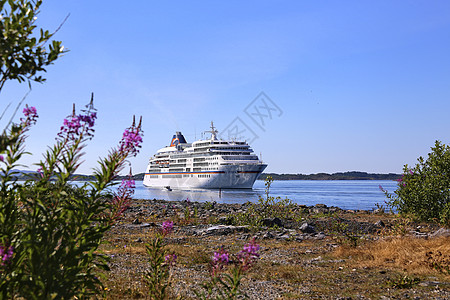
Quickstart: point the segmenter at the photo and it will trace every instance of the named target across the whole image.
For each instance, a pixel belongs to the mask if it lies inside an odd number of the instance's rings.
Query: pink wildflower
[[[216,252],[214,252],[212,263],[212,272],[213,276],[217,276],[219,272],[223,269],[223,267],[229,263],[229,253],[225,250],[223,246]]]
[[[252,239],[248,244],[244,246],[243,250],[241,250],[238,254],[238,258],[241,263],[241,267],[245,270],[251,267],[254,262],[259,258],[259,254],[258,251],[260,250],[260,246],[256,243],[254,239]]]
[[[173,254],[170,254],[166,255],[164,259],[166,264],[169,266],[174,266],[176,264],[177,256],[178,255]]]
[[[134,193],[135,186],[135,182],[131,177],[128,179],[124,179],[119,187],[119,194],[123,194],[127,196],[127,197],[131,197]]]
[[[65,119],[63,124],[65,124],[61,127],[61,131],[70,134],[78,135],[79,134],[79,130],[82,126],[80,122],[80,118],[77,116],[72,116]]]
[[[38,116],[37,111],[35,107],[28,107],[28,105],[27,104],[23,110],[23,113],[25,117],[26,118],[21,118],[20,120],[25,126],[29,126],[35,123],[36,123]]]
[[[0,244],[0,263],[3,267],[4,266],[10,261],[13,256],[13,247],[11,246],[1,246]]]
[[[28,107],[28,105],[25,105],[27,106],[23,109],[23,113],[26,117],[30,116],[37,115],[37,111],[35,107]]]
[[[119,151],[122,152],[127,152],[132,153],[130,154],[134,156],[140,151],[138,150],[141,146],[142,140],[141,134],[142,136],[142,132],[139,127],[132,126],[124,131],[122,139],[120,142],[120,146]]]
[[[92,138],[94,130],[95,120],[97,116],[91,100],[91,102],[88,106],[87,104],[88,109],[83,109],[81,114],[77,115],[75,113],[75,106],[71,115],[64,119],[63,124],[60,129],[58,136],[63,138],[65,136],[70,140],[75,139],[76,136],[84,135],[89,138]]]
[[[229,254],[222,248],[219,252],[215,252],[213,258],[213,263],[216,264],[228,264],[229,260]]]
[[[167,235],[173,232],[173,222],[169,220],[168,220],[164,222],[163,221],[161,228],[161,232],[162,230],[163,235]]]
[[[93,127],[95,123],[95,118],[96,120],[97,116],[96,112],[94,112],[87,115],[79,115],[80,120],[83,122],[87,123],[89,127]]]

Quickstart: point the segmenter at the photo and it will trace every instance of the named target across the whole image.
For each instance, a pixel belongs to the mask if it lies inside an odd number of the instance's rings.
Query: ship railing
[[[229,162],[219,164],[221,165],[236,165],[240,166],[245,165],[256,165],[260,164],[259,160],[258,162],[243,162],[239,161],[241,162],[235,162],[237,163]]]

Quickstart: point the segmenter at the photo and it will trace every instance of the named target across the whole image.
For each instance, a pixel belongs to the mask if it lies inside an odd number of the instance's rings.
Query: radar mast
[[[211,128],[210,126],[211,130],[209,131],[204,131],[210,133],[211,133],[211,140],[218,140],[217,137],[218,132],[214,126],[213,123],[213,121],[211,121]]]

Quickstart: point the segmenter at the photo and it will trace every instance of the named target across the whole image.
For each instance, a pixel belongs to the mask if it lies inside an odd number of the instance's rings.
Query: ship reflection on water
[[[264,190],[258,189],[184,189],[186,190],[178,189],[157,188],[141,187],[136,190],[134,198],[151,199],[162,199],[172,201],[179,201],[186,200],[198,202],[214,201],[220,203],[244,203],[248,201],[253,202],[257,202],[260,196],[264,196]]]

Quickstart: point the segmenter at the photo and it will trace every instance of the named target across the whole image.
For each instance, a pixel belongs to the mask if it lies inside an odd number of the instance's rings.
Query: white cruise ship
[[[144,177],[143,184],[148,187],[183,188],[207,188],[218,189],[251,188],[257,178],[267,166],[257,156],[246,142],[242,141],[225,141],[217,138],[218,131],[214,128],[213,122],[211,122],[211,130],[206,132],[212,133],[210,139],[196,141],[192,143],[187,143],[181,132],[176,132],[172,139],[170,145],[159,150],[150,160]]]

